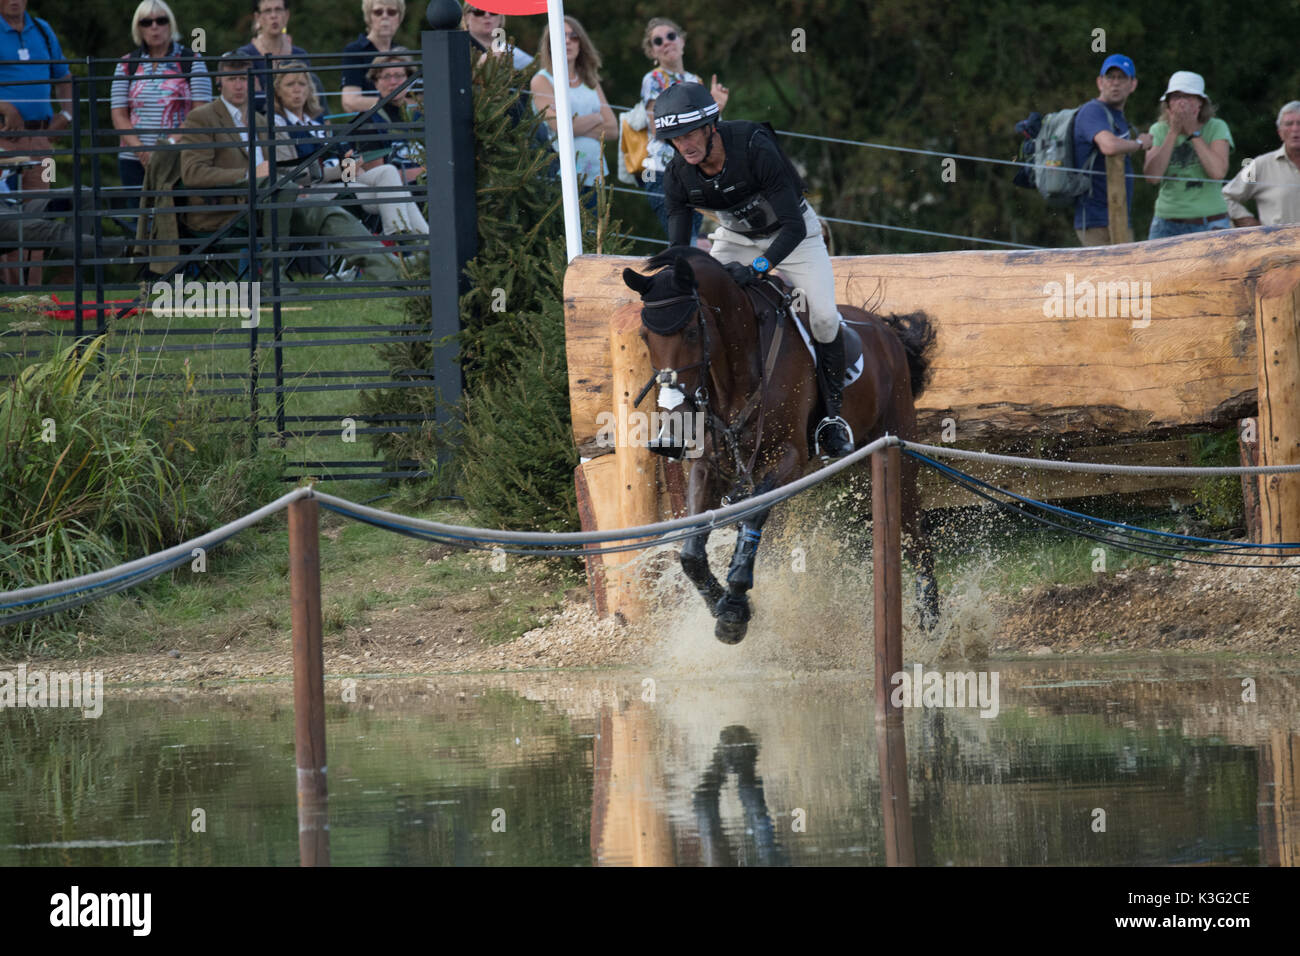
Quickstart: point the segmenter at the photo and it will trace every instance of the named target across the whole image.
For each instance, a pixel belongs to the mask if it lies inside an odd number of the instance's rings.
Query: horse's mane
[[[645,267],[650,270],[656,270],[666,266],[673,266],[679,260],[704,260],[717,263],[709,254],[694,246],[672,246],[648,259]]]

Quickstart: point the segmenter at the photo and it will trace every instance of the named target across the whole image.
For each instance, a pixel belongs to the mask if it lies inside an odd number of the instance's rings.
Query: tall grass
[[[251,453],[246,425],[216,423],[222,405],[197,394],[192,372],[178,379],[155,378],[134,349],[110,356],[105,336],[57,350],[47,359],[24,369],[0,394],[0,589],[20,588],[82,574],[183,541],[264,502],[279,493],[280,455]],[[73,620],[65,615],[23,626],[29,638],[43,627],[63,628]]]

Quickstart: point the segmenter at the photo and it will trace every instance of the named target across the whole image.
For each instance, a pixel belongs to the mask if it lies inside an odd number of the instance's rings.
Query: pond
[[[869,674],[759,672],[711,677],[604,672],[354,678],[326,680],[330,855],[333,865],[1055,865],[1276,864],[1300,861],[1300,681],[1294,668],[1223,660],[1136,660],[984,662],[959,669],[998,675],[996,708],[915,706],[905,711],[902,731],[888,734],[874,724]],[[96,720],[71,709],[0,709],[0,865],[299,865],[291,685],[276,681],[184,689],[108,686]]]

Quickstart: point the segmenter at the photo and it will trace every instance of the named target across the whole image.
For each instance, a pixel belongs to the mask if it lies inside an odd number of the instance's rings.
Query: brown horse
[[[686,511],[692,514],[768,491],[798,478],[811,464],[812,429],[822,413],[811,354],[788,320],[774,317],[790,301],[763,281],[749,286],[759,294],[758,306],[715,259],[695,248],[673,247],[647,261],[647,268],[663,270],[647,276],[625,268],[623,281],[643,298],[642,331],[656,373],[640,397],[654,384],[677,389],[706,422],[703,451],[689,470]],[[845,389],[841,414],[849,422],[857,448],[887,433],[906,439],[916,438],[914,397],[923,389],[927,370],[925,354],[935,335],[924,313],[884,317],[843,304],[838,309],[861,340],[864,368],[860,377]],[[711,571],[706,553],[707,531],[687,540],[680,554],[681,565],[716,617],[715,635],[726,644],[743,640],[751,614],[747,593],[753,585],[753,567],[767,509],[742,521],[724,589]],[[938,616],[938,596],[931,553],[921,534],[916,460],[902,456],[902,523],[909,557],[917,571],[923,621],[928,628]],[[763,292],[773,293],[770,306],[763,302]]]

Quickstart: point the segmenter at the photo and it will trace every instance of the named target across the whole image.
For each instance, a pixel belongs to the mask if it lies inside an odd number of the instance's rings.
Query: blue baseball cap
[[[1128,77],[1133,78],[1136,76],[1136,69],[1132,60],[1128,57],[1121,54],[1112,54],[1103,63],[1099,75],[1104,76],[1110,68],[1119,67]]]

